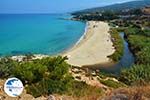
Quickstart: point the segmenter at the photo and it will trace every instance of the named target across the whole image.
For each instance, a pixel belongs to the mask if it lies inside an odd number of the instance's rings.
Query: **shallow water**
[[[79,39],[82,35],[83,35],[86,24],[82,22],[78,21],[64,20],[64,18],[68,18],[72,17],[69,15],[65,15],[57,14],[58,15],[52,14],[0,14],[0,56],[7,56],[24,54],[29,53],[40,54],[44,54],[53,55],[58,54],[66,50],[74,45]]]

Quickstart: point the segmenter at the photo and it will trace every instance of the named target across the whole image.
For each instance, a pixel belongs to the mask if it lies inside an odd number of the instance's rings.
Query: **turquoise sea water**
[[[68,49],[74,45],[77,42],[84,32],[85,27],[85,23],[77,21],[65,20],[62,18],[66,18],[71,17],[68,15],[40,14],[1,14],[0,17],[0,55],[3,56],[23,54],[31,53],[38,54],[45,54],[54,55],[62,52]]]

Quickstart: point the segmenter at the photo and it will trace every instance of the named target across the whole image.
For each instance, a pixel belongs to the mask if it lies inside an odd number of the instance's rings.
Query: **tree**
[[[0,61],[0,78],[6,78],[12,75],[12,71],[14,70],[16,66],[18,66],[19,63],[15,61],[11,60],[13,59],[7,58],[1,58]]]

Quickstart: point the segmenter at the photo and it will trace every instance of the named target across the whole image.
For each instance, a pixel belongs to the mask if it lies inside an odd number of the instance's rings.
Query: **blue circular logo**
[[[10,78],[7,80],[6,81],[4,85],[4,90],[8,96],[15,97],[16,97],[20,95],[22,94],[20,93],[22,93],[24,88],[22,82],[17,78]]]

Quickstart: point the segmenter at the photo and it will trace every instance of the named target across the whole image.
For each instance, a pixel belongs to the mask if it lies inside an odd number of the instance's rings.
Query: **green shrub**
[[[44,75],[46,71],[47,73],[47,66],[45,66],[39,63],[29,62],[25,62],[21,63],[19,66],[15,66],[17,67],[13,70],[13,74],[16,78],[17,77],[22,80],[22,81],[31,84],[29,83],[34,83],[39,81],[46,75]]]
[[[10,59],[6,58],[0,60],[0,72],[1,78],[7,78],[11,76],[16,77],[23,81],[23,82],[26,86],[28,94],[29,93],[36,97],[43,95],[46,95],[52,93],[63,93],[67,91],[71,85],[70,84],[73,79],[69,72],[70,65],[65,62],[66,58],[67,57],[63,57],[59,56],[57,57],[52,57],[54,58],[49,57],[41,59],[33,60],[30,59],[28,62],[28,60],[20,62],[14,61]]]
[[[71,76],[70,79],[67,77],[65,77],[69,79],[56,80],[48,79],[44,79],[37,83],[31,85],[27,87],[27,91],[28,93],[33,95],[34,97],[38,97],[42,95],[45,95],[55,93],[61,94],[67,92],[70,87],[70,83],[72,80]]]
[[[141,84],[138,82],[146,82],[146,83],[150,82],[150,65],[133,65],[130,69],[126,69],[122,70],[121,74],[119,79],[121,79],[119,80],[129,85],[137,84]]]
[[[100,79],[100,82],[105,85],[109,87],[116,88],[123,87],[127,86],[126,85],[120,82],[116,82],[116,81],[110,79],[106,80]]]
[[[124,48],[123,41],[120,35],[119,36],[119,31],[118,33],[117,29],[111,29],[110,33],[111,33],[113,44],[114,48],[115,46],[115,52],[111,55],[107,57],[110,57],[113,61],[117,61],[116,62],[120,60],[123,55],[123,50]]]
[[[8,58],[1,58],[0,61],[0,78],[7,78],[11,76],[12,75],[12,71],[16,68],[15,67],[19,65],[19,63]]]
[[[143,33],[141,29],[136,27],[128,27],[125,31],[126,35],[139,35]]]
[[[131,50],[133,51],[136,58],[136,63],[139,64],[150,64],[150,59],[149,61],[150,57],[150,47],[149,49],[150,45],[150,38],[148,37],[143,36],[139,35],[130,35],[129,34],[128,39],[130,46]]]
[[[144,35],[150,37],[150,30],[144,30],[143,33]]]
[[[99,75],[99,77],[102,79],[106,79],[108,77],[118,77],[116,75],[108,73],[102,72],[100,70]]]
[[[137,85],[142,83],[146,83],[150,82],[150,59],[149,61],[150,57],[150,37],[148,37],[149,33],[148,32],[150,31],[146,30],[141,30],[140,28],[136,28],[132,27],[133,28],[127,28],[126,31],[128,41],[130,45],[130,47],[135,56],[136,60],[135,65],[131,66],[131,68],[122,70],[120,77],[120,80],[125,83],[129,85],[137,84]]]

